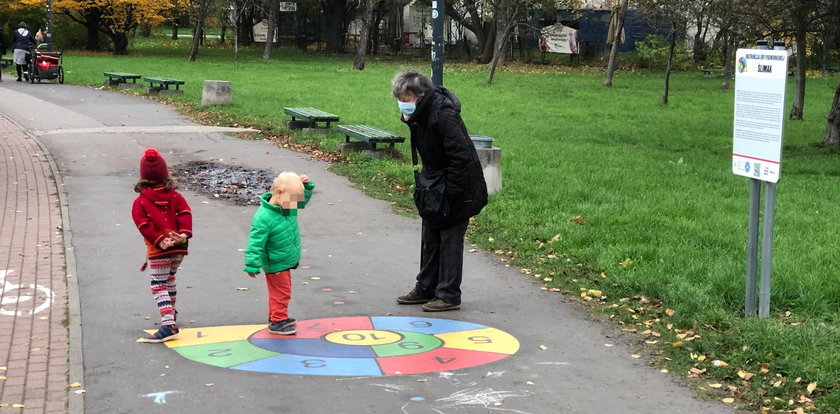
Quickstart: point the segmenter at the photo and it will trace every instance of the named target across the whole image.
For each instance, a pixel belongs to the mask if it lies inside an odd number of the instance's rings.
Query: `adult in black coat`
[[[0,27],[0,58],[2,58],[2,56],[6,54],[6,42],[4,34],[1,25]],[[0,64],[0,82],[2,82],[2,64]]]
[[[23,67],[29,63],[31,46],[35,44],[36,40],[32,34],[28,29],[28,25],[24,22],[20,22],[17,30],[14,31],[12,35],[12,41],[14,53],[13,57],[17,72],[17,81],[21,83],[22,71]]]
[[[415,287],[408,294],[397,298],[399,304],[421,304],[424,311],[445,311],[459,309],[461,302],[460,284],[462,279],[464,238],[470,217],[477,215],[487,203],[487,189],[478,155],[460,115],[461,105],[457,97],[445,88],[433,86],[429,78],[415,70],[398,73],[392,83],[393,95],[397,98],[403,121],[410,129],[411,142],[422,160],[422,171],[424,175],[433,177],[442,175],[446,184],[444,210],[437,214],[421,214],[422,222],[420,271],[417,275]]]

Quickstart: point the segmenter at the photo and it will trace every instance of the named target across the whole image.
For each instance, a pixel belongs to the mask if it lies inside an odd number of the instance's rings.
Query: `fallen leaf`
[[[809,384],[806,389],[807,389],[809,396],[817,387],[817,382],[813,382]]]
[[[723,367],[729,366],[729,364],[723,361],[717,360],[715,360],[711,362],[714,366]]]
[[[79,382],[74,382],[69,385],[70,388],[79,388],[81,385],[81,383]]]
[[[495,241],[494,238],[490,237],[488,237],[488,242],[492,242],[491,243]]]
[[[636,359],[641,358],[641,355],[635,354],[631,354],[631,358],[635,358]]]
[[[526,381],[526,385],[535,385],[534,382],[530,381]]]
[[[429,381],[428,378],[421,378],[416,380],[418,381],[416,382],[422,382],[424,383]]]
[[[25,407],[24,404],[16,403],[11,405],[13,406],[11,407],[16,408],[23,408]]]
[[[600,290],[589,289],[588,292],[591,296],[597,297],[601,297],[602,295],[602,291]]]
[[[718,389],[722,387],[722,384],[718,383],[714,383],[712,384],[708,384],[709,387],[713,388]]]
[[[205,201],[202,201],[203,204],[209,204],[209,201],[203,200]]]
[[[539,348],[539,349],[543,350],[547,350],[548,348],[548,347],[544,345],[540,345]]]
[[[676,341],[671,344],[673,348],[674,347],[681,347],[685,344],[684,343],[680,341]]]
[[[249,288],[245,287],[240,287],[235,289],[238,291],[246,291],[250,290]]]
[[[207,387],[215,386],[214,385],[214,383],[205,383],[207,384],[203,384]]]
[[[773,384],[773,388],[774,386],[776,388],[781,387],[782,383],[782,382],[783,381],[779,380],[774,383]]]
[[[6,380],[7,378],[6,376],[0,375],[0,380]]]
[[[577,224],[581,225],[585,223],[585,218],[581,215],[576,215],[572,217],[570,221],[571,221]]]
[[[606,347],[613,347],[614,345],[615,344],[610,344],[608,343],[603,345]]]
[[[661,369],[660,372],[663,373],[667,373],[670,372],[666,369]]]
[[[734,403],[734,398],[725,398],[721,400],[721,401],[728,404]]]
[[[748,380],[754,376],[755,374],[746,371],[740,370],[742,371],[738,371],[737,374],[740,378],[747,380]]]
[[[676,312],[672,309],[669,308],[665,310],[665,313],[669,316],[673,316],[675,313]],[[669,323],[666,327],[670,330],[672,327],[671,323],[670,325]]]
[[[633,263],[633,260],[630,258],[626,258],[626,259],[618,263],[621,267],[625,268],[629,268]]]

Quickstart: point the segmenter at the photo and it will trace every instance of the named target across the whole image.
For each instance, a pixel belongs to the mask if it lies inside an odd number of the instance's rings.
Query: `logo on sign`
[[[738,59],[737,68],[739,72],[739,73],[743,73],[747,71],[747,61],[746,57],[742,57]]]
[[[750,162],[746,162],[745,165],[745,172],[749,172],[750,170]]]

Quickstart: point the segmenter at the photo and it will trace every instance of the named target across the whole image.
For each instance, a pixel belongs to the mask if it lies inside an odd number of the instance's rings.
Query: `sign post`
[[[769,317],[772,264],[772,253],[776,184],[780,179],[788,57],[783,43],[779,42],[780,50],[765,47],[760,43],[758,49],[739,49],[736,54],[735,110],[733,140],[733,174],[751,178],[750,191],[746,275],[745,316],[756,316],[756,277],[758,253],[758,234],[761,182],[765,182],[765,210],[762,234],[761,275],[759,291],[758,317]]]
[[[431,55],[432,81],[435,86],[443,86],[444,47],[444,0],[432,0],[432,40]]]

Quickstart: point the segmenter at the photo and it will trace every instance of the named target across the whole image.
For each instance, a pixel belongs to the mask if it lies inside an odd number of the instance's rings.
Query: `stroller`
[[[26,76],[29,82],[33,84],[36,80],[40,83],[42,79],[52,80],[57,79],[59,83],[64,84],[64,71],[61,65],[62,61],[62,51],[46,51],[47,43],[42,43],[32,49],[29,56],[29,62],[27,66]]]

